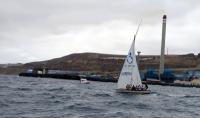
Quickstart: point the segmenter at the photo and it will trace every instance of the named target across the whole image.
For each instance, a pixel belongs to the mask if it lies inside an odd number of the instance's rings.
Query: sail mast
[[[134,35],[134,42],[135,44],[135,40],[140,27],[140,26],[142,22],[142,18],[139,24],[135,34]]]

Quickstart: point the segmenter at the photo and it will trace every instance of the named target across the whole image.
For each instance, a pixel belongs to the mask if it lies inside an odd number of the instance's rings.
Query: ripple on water
[[[24,91],[32,91],[32,89],[30,88],[20,87],[18,88],[17,89],[17,90]]]
[[[53,88],[47,90],[49,91],[63,91],[65,89],[62,87],[57,87],[59,88]]]
[[[9,105],[9,103],[1,102],[0,100],[0,106],[3,107],[8,107]]]
[[[91,96],[95,97],[113,97],[109,94],[105,93],[96,93]]]
[[[73,112],[84,113],[96,113],[105,112],[106,111],[102,106],[101,108],[95,105],[96,104],[92,104],[90,103],[87,102],[83,103],[72,103],[64,107],[65,110],[69,110]]]

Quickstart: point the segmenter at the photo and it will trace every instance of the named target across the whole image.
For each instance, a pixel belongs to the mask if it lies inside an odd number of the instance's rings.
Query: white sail
[[[136,86],[140,86],[138,85],[142,86],[141,78],[139,73],[138,66],[136,61],[135,50],[135,36],[134,39],[130,49],[126,58],[122,69],[118,80],[118,89],[126,89],[127,84]]]

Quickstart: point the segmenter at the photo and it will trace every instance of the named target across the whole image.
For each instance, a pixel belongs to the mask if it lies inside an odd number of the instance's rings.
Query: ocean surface
[[[89,84],[80,84],[80,82],[75,80],[47,79],[48,78],[30,78],[14,76],[10,76],[0,75],[0,117],[3,118],[51,118],[118,118],[184,118],[200,118],[200,88],[190,88],[174,87],[153,85],[148,87],[155,93],[148,95],[140,95],[120,94],[115,92],[116,87],[116,83],[92,82]]]

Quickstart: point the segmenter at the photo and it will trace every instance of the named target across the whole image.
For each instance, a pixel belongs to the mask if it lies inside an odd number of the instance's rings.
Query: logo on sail
[[[130,64],[132,64],[133,60],[133,58],[131,53],[130,51],[127,57],[127,62]]]
[[[132,75],[132,72],[122,72],[121,74],[123,75],[130,76]]]

